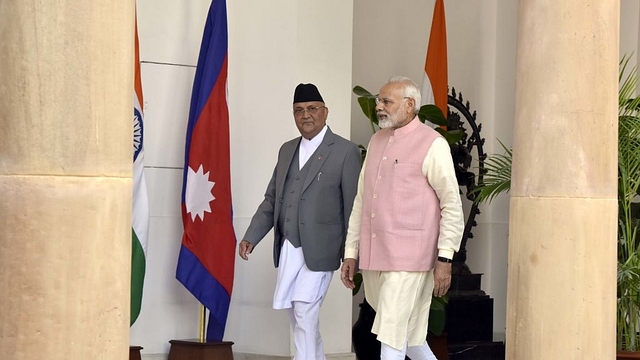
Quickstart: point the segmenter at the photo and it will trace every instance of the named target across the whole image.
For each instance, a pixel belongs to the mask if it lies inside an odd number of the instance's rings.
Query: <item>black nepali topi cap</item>
[[[317,88],[313,83],[305,84],[301,83],[295,88],[293,103],[307,102],[316,101],[325,103]]]

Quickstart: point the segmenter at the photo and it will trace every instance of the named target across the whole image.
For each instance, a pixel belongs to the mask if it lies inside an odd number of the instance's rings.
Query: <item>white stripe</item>
[[[434,104],[435,102],[434,96],[432,88],[429,77],[426,73],[426,72],[422,74],[424,75],[422,84],[421,93],[422,98],[421,103],[421,105]]]
[[[143,160],[144,156],[144,146],[142,145],[142,149],[133,165],[133,199],[132,222],[132,226],[140,242],[146,257],[149,225],[149,208],[147,187],[144,172]],[[135,108],[142,114],[140,102],[134,90],[133,95]],[[140,119],[141,123],[144,119]]]
[[[434,94],[432,88],[428,75],[424,71],[423,75],[424,75],[422,84],[421,93],[421,106],[429,104],[435,104]],[[436,128],[438,126],[428,121],[424,122],[432,128]]]

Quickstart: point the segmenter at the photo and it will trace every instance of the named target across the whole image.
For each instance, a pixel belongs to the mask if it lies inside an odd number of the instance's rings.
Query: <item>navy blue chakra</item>
[[[137,108],[134,108],[133,127],[133,161],[135,162],[138,156],[142,149],[143,139],[143,125],[142,116],[140,112]]]

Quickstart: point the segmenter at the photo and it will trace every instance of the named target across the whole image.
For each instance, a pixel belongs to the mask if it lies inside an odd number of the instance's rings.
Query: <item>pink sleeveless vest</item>
[[[427,153],[433,142],[440,135],[434,130],[420,122],[416,116],[408,125],[395,130],[384,129],[377,132],[371,139],[366,157],[366,165],[364,179],[362,222],[360,237],[359,265],[361,269],[384,271],[428,271],[432,269],[437,255],[437,245],[439,233],[440,205],[436,194],[422,173],[422,166]]]

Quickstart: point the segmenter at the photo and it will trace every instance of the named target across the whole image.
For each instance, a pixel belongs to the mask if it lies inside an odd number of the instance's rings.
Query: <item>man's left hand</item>
[[[451,281],[452,264],[439,261],[435,261],[434,278],[434,295],[437,297],[441,297],[445,295],[450,287]]]

